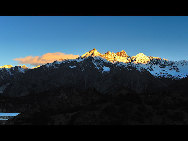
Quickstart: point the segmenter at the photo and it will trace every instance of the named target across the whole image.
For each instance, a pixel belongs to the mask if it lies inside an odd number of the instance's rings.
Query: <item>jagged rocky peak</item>
[[[102,56],[101,52],[100,54],[95,48],[93,49],[88,52],[87,52],[80,57],[85,58],[86,58],[90,56],[94,57],[97,56]]]
[[[149,56],[150,60],[155,60],[153,59],[162,60],[160,59],[162,58],[158,57]]]
[[[149,61],[150,63],[150,58],[144,54],[142,53],[137,54],[136,56],[132,56],[131,58],[133,61],[133,63],[138,64],[138,63],[147,64]]]
[[[90,56],[92,57],[99,56],[111,62],[122,62],[127,63],[131,62],[131,58],[127,58],[129,57],[125,51],[123,50],[120,52],[116,52],[118,53],[111,52],[109,51],[104,54],[99,53],[95,48],[94,49],[88,52],[87,52],[80,57],[82,58],[86,58]]]
[[[104,55],[103,53],[103,56],[110,57],[116,57],[117,55],[113,52],[108,51],[108,53],[107,51]]]
[[[3,65],[5,66],[0,66],[0,68],[12,68],[14,66],[10,65]]]
[[[123,50],[120,52],[115,53],[119,56],[124,57],[128,57],[127,53]]]
[[[82,58],[86,58],[90,56],[93,57],[99,56],[109,61],[114,63],[115,62],[131,63],[140,64],[146,64],[152,62],[159,62],[168,61],[168,60],[163,58],[162,60],[160,57],[146,56],[145,54],[141,53],[140,53],[135,56],[131,56],[133,57],[128,56],[126,52],[123,50],[119,52],[116,53],[112,52],[109,51],[104,54],[99,53],[95,48],[93,49],[88,52],[87,52],[80,57]]]
[[[24,69],[28,69],[28,67],[24,65],[23,66],[19,66]]]
[[[109,55],[113,54],[109,51],[104,54]]]
[[[8,68],[9,69],[14,67],[11,65],[3,65],[5,66],[0,66],[0,68]],[[23,68],[24,69],[28,69],[28,67],[24,65],[23,66],[19,65],[17,67]],[[15,66],[15,67],[16,67],[17,66]]]
[[[113,52],[108,51],[107,53],[106,51],[106,53],[102,55],[102,57],[111,62],[114,62],[116,57],[118,56]]]

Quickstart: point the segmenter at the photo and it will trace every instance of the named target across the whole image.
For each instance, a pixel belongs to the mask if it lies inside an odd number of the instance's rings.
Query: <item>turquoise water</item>
[[[0,118],[0,120],[9,120],[7,119],[6,119]]]
[[[0,117],[3,116],[16,116],[21,113],[0,113]]]
[[[11,117],[13,117],[19,115],[21,113],[0,113],[0,120],[7,120]]]

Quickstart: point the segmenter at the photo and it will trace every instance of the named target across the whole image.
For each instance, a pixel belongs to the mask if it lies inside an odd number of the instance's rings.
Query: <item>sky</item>
[[[100,53],[104,53],[108,51],[115,52],[123,50],[130,56],[134,56],[139,53],[143,53],[148,56],[151,56],[165,58],[169,60],[188,60],[188,16],[0,16],[0,66],[7,65],[22,65],[25,63],[28,67],[29,61],[36,60],[33,62],[42,61],[47,61],[54,57],[61,57],[74,58],[87,52],[95,47]],[[37,65],[37,63],[29,63],[32,65]]]

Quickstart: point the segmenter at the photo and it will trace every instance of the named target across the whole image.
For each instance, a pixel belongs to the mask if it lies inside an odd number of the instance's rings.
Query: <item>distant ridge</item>
[[[59,64],[75,61],[79,64],[79,63],[83,63],[85,58],[93,58],[93,62],[97,69],[104,66],[101,66],[102,62],[107,62],[111,63],[116,67],[124,66],[126,68],[131,66],[140,71],[145,70],[146,70],[151,74],[156,77],[162,77],[176,79],[180,79],[184,78],[188,76],[188,61],[168,61],[167,59],[158,57],[148,56],[143,53],[138,53],[138,54],[134,56],[130,56],[123,50],[119,52],[115,53],[109,51],[103,54],[99,52],[95,48],[75,59],[60,59],[51,63],[49,63],[31,68],[26,67],[25,65],[21,66],[17,66],[13,67],[12,65],[5,65],[0,67],[0,78],[4,80],[6,79],[4,78],[9,78],[20,73],[25,73],[29,70],[39,70],[40,68],[57,69]],[[75,69],[74,66],[69,66],[72,67]]]
[[[167,62],[167,59],[161,59],[160,57],[146,56],[145,54],[141,53],[140,53],[135,56],[131,56],[133,57],[128,56],[126,52],[123,50],[119,52],[116,53],[112,52],[109,51],[104,54],[99,53],[95,48],[93,49],[88,52],[87,52],[81,56],[81,58],[85,58],[90,56],[92,57],[99,56],[106,59],[107,60],[111,62],[119,62],[128,63],[132,62],[136,64],[140,63],[141,64],[146,64],[151,61],[155,59],[158,60],[166,60]]]
[[[140,63],[142,64],[146,64],[152,60],[155,59],[159,60],[164,60],[168,61],[168,60],[164,58],[162,59],[160,57],[146,56],[146,55],[142,53],[139,53],[135,56],[131,56],[133,57],[128,56],[126,52],[123,50],[119,52],[116,53],[108,51],[104,54],[99,53],[95,48],[93,49],[88,52],[87,52],[79,57],[80,58],[85,58],[90,57],[88,56],[94,57],[98,56],[103,58],[111,62],[118,62],[129,63],[131,62],[136,64]],[[22,67],[20,68],[27,69],[34,69],[40,67],[40,65],[30,68],[24,65],[19,67]],[[5,66],[0,66],[0,69],[5,68],[13,68],[13,66],[11,65],[3,65]],[[55,60],[58,61],[63,61],[66,59],[58,59],[60,60]]]

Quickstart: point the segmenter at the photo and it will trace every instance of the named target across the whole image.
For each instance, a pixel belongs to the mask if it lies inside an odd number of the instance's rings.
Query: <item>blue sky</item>
[[[143,53],[149,56],[154,56],[164,58],[171,60],[188,60],[188,16],[0,16],[0,66],[9,64],[18,65],[18,62],[14,61],[15,58],[22,58],[28,56],[42,56],[43,54],[50,53],[61,52],[67,54],[81,55],[95,47],[99,52],[104,53],[108,51],[117,52],[123,50],[125,50],[130,57],[139,53]]]

